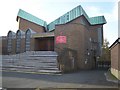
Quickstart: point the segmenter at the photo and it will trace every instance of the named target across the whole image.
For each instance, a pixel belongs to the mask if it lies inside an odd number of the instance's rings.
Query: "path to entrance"
[[[103,74],[107,71],[103,70],[92,70],[90,71],[81,71],[74,73],[65,74],[59,75],[51,75],[35,74],[22,73],[14,72],[3,72],[2,76],[3,78],[3,82],[2,80],[3,87],[8,88],[39,88],[37,87],[42,88],[54,88],[52,87],[57,88],[79,88],[86,87],[90,88],[95,87],[95,88],[100,87],[109,87],[113,88],[114,87],[118,87],[117,84],[110,82],[106,81],[105,75]]]

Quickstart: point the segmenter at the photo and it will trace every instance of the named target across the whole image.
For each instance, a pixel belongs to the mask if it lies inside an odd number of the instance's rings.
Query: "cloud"
[[[51,0],[47,1],[49,0],[43,0],[46,2],[74,2],[72,1],[79,2],[115,2],[117,0]]]
[[[88,6],[84,7],[85,11],[88,11],[86,12],[90,18],[91,17],[102,15],[101,14],[101,9],[97,7],[93,6]]]
[[[116,2],[112,10],[112,13],[104,13],[104,15],[107,21],[107,23],[108,24],[104,25],[104,38],[107,38],[110,43],[110,46],[118,37],[118,6],[117,8],[118,4],[117,6]]]
[[[112,22],[116,21],[117,23],[118,19],[118,2],[115,2],[114,5],[113,9],[111,9],[112,11],[112,13],[104,13],[104,14],[108,20],[108,21]]]
[[[89,17],[100,16],[104,15],[107,20],[107,21],[111,22],[119,20],[118,19],[118,4],[117,2],[114,3],[114,7],[109,9],[111,9],[111,12],[107,12],[107,9],[106,12],[103,12],[101,8],[93,6],[86,6],[85,8],[85,12],[86,10]]]
[[[99,6],[88,6],[84,7],[85,11],[87,11],[88,16],[91,17],[104,15],[105,18],[107,22],[108,23],[103,26],[104,30],[103,28],[104,32],[104,38],[107,38],[110,43],[110,46],[118,37],[118,2],[117,1],[112,3],[115,3],[113,4],[113,8],[109,8],[112,10],[108,12],[106,8],[106,13],[105,10],[103,12],[102,8],[97,7]]]
[[[107,23],[108,24],[104,25],[104,37],[108,39],[111,45],[118,37],[118,2],[116,2],[115,1],[114,6],[111,10],[111,13],[104,13],[104,15],[107,21]]]
[[[117,38],[118,26],[117,28],[118,12],[118,6],[117,8],[118,2],[115,2],[115,0],[81,0],[58,0],[42,0],[44,1],[38,0],[34,0],[36,1],[30,0],[11,0],[13,1],[7,0],[2,0],[2,2],[0,4],[0,11],[2,12],[1,15],[0,19],[1,21],[1,25],[0,36],[2,35],[6,35],[9,30],[16,32],[18,28],[17,25],[16,18],[19,8],[20,8],[42,19],[48,21],[46,22],[50,22],[59,17],[63,13],[67,11],[71,8],[72,10],[72,7],[76,6],[82,2],[106,2],[106,1],[110,2],[112,1],[114,3],[114,7],[109,9],[111,9],[111,12],[108,12],[106,9],[106,12],[103,12],[101,8],[95,5],[92,6],[88,5],[83,7],[87,13],[88,15],[88,16],[92,17],[97,16],[104,15],[107,21],[107,24],[104,25],[104,38],[107,38],[110,42],[111,43]],[[52,13],[53,11],[53,15]],[[55,7],[57,8],[54,8]]]
[[[116,0],[81,0],[81,2],[115,2]],[[118,1],[118,0],[117,0]]]

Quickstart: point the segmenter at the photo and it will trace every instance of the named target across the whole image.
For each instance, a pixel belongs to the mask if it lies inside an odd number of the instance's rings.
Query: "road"
[[[53,75],[37,74],[20,73],[18,72],[5,72],[7,71],[2,72],[2,83],[3,87],[8,88],[69,88],[67,87],[72,88],[83,88],[81,87],[85,88],[85,87],[89,88],[96,87],[94,88],[101,87],[108,87],[112,88],[114,87],[118,87],[117,84],[110,82],[106,81],[105,75],[103,74],[107,71],[103,70],[92,70],[88,71],[81,71],[72,73],[64,74]]]

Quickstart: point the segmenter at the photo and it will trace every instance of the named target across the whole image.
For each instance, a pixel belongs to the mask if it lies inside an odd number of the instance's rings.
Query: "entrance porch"
[[[34,41],[35,45],[34,43],[35,47],[34,45],[35,49],[34,47],[35,51],[54,51],[54,33],[38,33],[40,34],[36,34],[32,37],[34,37]]]

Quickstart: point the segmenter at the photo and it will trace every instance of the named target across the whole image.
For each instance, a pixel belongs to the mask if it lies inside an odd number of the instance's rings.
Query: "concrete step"
[[[26,54],[29,55],[56,55],[57,57],[57,53],[53,51],[29,51],[31,52],[26,52],[23,54],[22,55]]]
[[[38,70],[38,72],[45,73],[61,73],[61,71],[55,70]]]
[[[27,57],[29,58],[24,58],[24,60],[38,60],[41,61],[39,60],[44,61],[56,61],[57,57]]]
[[[56,69],[35,69],[31,68],[31,69],[28,67],[23,67],[25,68],[21,67],[23,68],[2,68],[2,70],[12,71],[21,72],[33,72],[37,73],[35,72],[44,73],[60,73],[62,72]]]
[[[7,70],[16,71],[20,71],[29,72],[27,71],[34,72],[48,72],[46,73],[50,72],[48,73],[52,72],[52,73],[56,72],[60,72],[57,65],[57,56],[58,56],[56,52],[52,51],[40,51],[34,52],[36,51],[29,51],[31,52],[20,53],[22,54],[10,55],[4,55],[4,57],[2,61],[3,61],[3,69]]]
[[[2,67],[6,67],[17,66],[21,66],[30,67],[34,67],[39,68],[37,67],[42,68],[47,68],[45,67],[50,68],[57,68],[59,66],[55,65],[42,65],[44,66],[40,65],[42,66],[38,65],[31,65],[27,64],[29,65],[21,64],[16,64],[12,65],[8,64],[6,65],[2,65]]]
[[[31,66],[31,67],[20,66],[10,65],[8,66],[3,66],[3,68],[24,68],[29,69],[33,69],[35,68]]]
[[[44,55],[38,54],[39,55],[36,54],[34,55],[28,55],[31,57],[55,57],[59,55],[49,54],[42,54]]]

